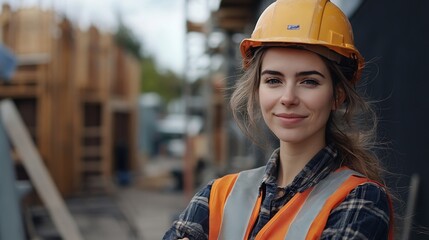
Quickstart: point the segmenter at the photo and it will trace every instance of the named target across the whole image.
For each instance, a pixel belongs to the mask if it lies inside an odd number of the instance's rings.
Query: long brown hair
[[[376,134],[377,120],[375,112],[369,103],[357,92],[355,87],[350,80],[354,73],[346,66],[341,66],[321,56],[331,74],[333,83],[335,100],[339,91],[343,91],[345,97],[344,102],[337,106],[337,110],[332,112],[327,124],[326,135],[326,141],[329,143],[334,143],[338,151],[338,155],[337,159],[341,166],[346,166],[363,174],[369,178],[376,181],[382,182],[381,174],[382,170],[379,164],[379,160],[372,148],[376,145]],[[260,82],[260,74],[263,56],[266,51],[267,47],[260,47],[254,54],[246,70],[236,84],[230,100],[230,105],[233,116],[241,130],[254,142],[259,145],[264,142],[260,136],[264,134],[259,124],[261,119],[261,114],[258,103],[259,101],[258,90]]]

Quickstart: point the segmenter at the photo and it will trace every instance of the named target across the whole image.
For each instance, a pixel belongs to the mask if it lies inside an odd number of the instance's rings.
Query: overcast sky
[[[153,55],[162,68],[170,69],[178,73],[182,73],[184,67],[185,25],[185,0],[59,0],[0,0],[1,3],[10,3],[12,7],[38,5],[44,8],[54,8],[58,12],[64,13],[74,22],[83,28],[88,27],[90,23],[96,25],[99,29],[107,31],[115,29],[116,25],[116,18],[118,11],[122,16],[125,24],[129,26],[141,41],[146,52]],[[195,21],[200,21],[205,19],[208,15],[207,7],[204,0],[189,0],[188,17]]]

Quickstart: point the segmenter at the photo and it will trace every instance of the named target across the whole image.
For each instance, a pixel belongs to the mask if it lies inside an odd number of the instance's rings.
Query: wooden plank
[[[116,71],[114,61],[114,55],[115,51],[114,44],[115,44],[114,39],[112,35],[107,33],[102,33],[100,36],[100,47],[99,64],[100,68],[99,69],[99,74],[100,82],[99,91],[106,95],[110,94],[112,82],[114,81],[115,71]]]
[[[12,98],[24,98],[33,97],[39,94],[40,90],[41,89],[37,86],[33,86],[15,85],[3,86],[5,85],[0,85],[0,96],[3,98],[11,97]]]
[[[74,135],[76,134],[73,129],[72,124],[74,111],[72,110],[76,100],[76,95],[75,82],[73,82],[73,66],[74,62],[75,42],[73,38],[73,27],[69,21],[65,19],[57,26],[61,29],[61,36],[57,38],[53,48],[53,60],[49,66],[52,71],[52,75],[46,79],[50,87],[49,89],[51,96],[49,100],[51,105],[51,113],[49,117],[51,121],[50,129],[55,129],[55,131],[51,131],[50,140],[55,147],[51,147],[49,169],[54,180],[63,196],[71,196],[74,190],[73,181],[73,173],[74,165],[76,157],[74,151],[72,141]]]
[[[96,146],[83,146],[82,150],[82,156],[85,157],[101,157],[102,147],[98,145]]]
[[[112,173],[112,169],[113,163],[111,153],[112,140],[111,131],[112,121],[113,115],[111,110],[108,106],[107,98],[103,103],[101,111],[102,120],[101,123],[102,135],[104,136],[103,140],[100,145],[101,149],[101,158],[102,166],[101,164],[102,178],[102,182],[106,191],[110,192],[112,190],[111,186]]]
[[[83,105],[78,98],[81,96],[76,93],[76,102],[72,108],[74,114],[72,116],[73,121],[72,122],[73,126],[73,130],[77,133],[73,136],[72,135],[73,140],[72,144],[73,144],[74,157],[73,178],[73,182],[74,190],[77,192],[82,190],[82,182],[83,184],[81,172],[82,164],[81,162],[82,146],[81,142],[83,137],[82,131],[84,131],[84,114]]]
[[[85,127],[81,133],[83,137],[102,137],[102,129],[98,126],[93,126],[91,127]]]
[[[51,61],[51,57],[49,54],[45,53],[31,53],[29,54],[21,54],[16,56],[18,61],[18,65],[36,65],[47,64]]]
[[[110,108],[111,108],[113,112],[121,112],[125,113],[129,112],[132,106],[131,107],[131,102],[126,100],[122,98],[112,97],[110,101]]]
[[[89,72],[89,59],[88,55],[89,47],[89,34],[87,31],[83,31],[76,27],[75,32],[75,50],[76,48],[75,55],[75,62],[73,66],[74,70],[74,80],[76,85],[79,89],[85,89],[88,82]]]
[[[102,173],[100,172],[101,168],[101,163],[99,162],[86,162],[82,164],[83,168],[82,173],[88,172],[97,173]]]
[[[35,7],[30,8],[22,8],[16,11],[14,15],[13,21],[11,24],[14,29],[14,33],[15,37],[13,49],[18,54],[47,53],[51,52],[51,48],[53,44],[54,38],[52,29],[55,29],[55,13],[52,11],[44,11]]]
[[[31,180],[37,191],[39,196],[47,208],[51,216],[53,221],[59,232],[64,239],[78,240],[83,239],[76,224],[67,208],[42,160],[40,155],[31,139],[30,135],[25,127],[23,122],[14,104],[11,100],[2,100],[0,103],[0,114],[4,123],[6,130],[22,161],[23,165],[28,173]]]

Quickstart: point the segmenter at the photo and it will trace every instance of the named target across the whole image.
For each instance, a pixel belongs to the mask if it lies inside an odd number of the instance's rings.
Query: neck
[[[321,149],[325,147],[326,144],[323,138],[323,141],[303,144],[304,143],[296,143],[280,142],[280,160],[278,176],[278,185],[283,187],[289,185],[293,180],[305,166]]]

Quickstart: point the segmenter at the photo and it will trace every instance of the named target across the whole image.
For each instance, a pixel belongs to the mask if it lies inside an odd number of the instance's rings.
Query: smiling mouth
[[[274,114],[275,118],[276,116],[280,121],[282,125],[289,126],[297,124],[303,121],[303,120],[308,117],[305,115],[295,114],[291,114],[282,113],[278,114]]]
[[[304,118],[308,117],[305,115],[295,114],[291,113],[293,114],[282,113],[278,114],[274,113],[275,116],[281,118],[291,119],[298,118]]]

